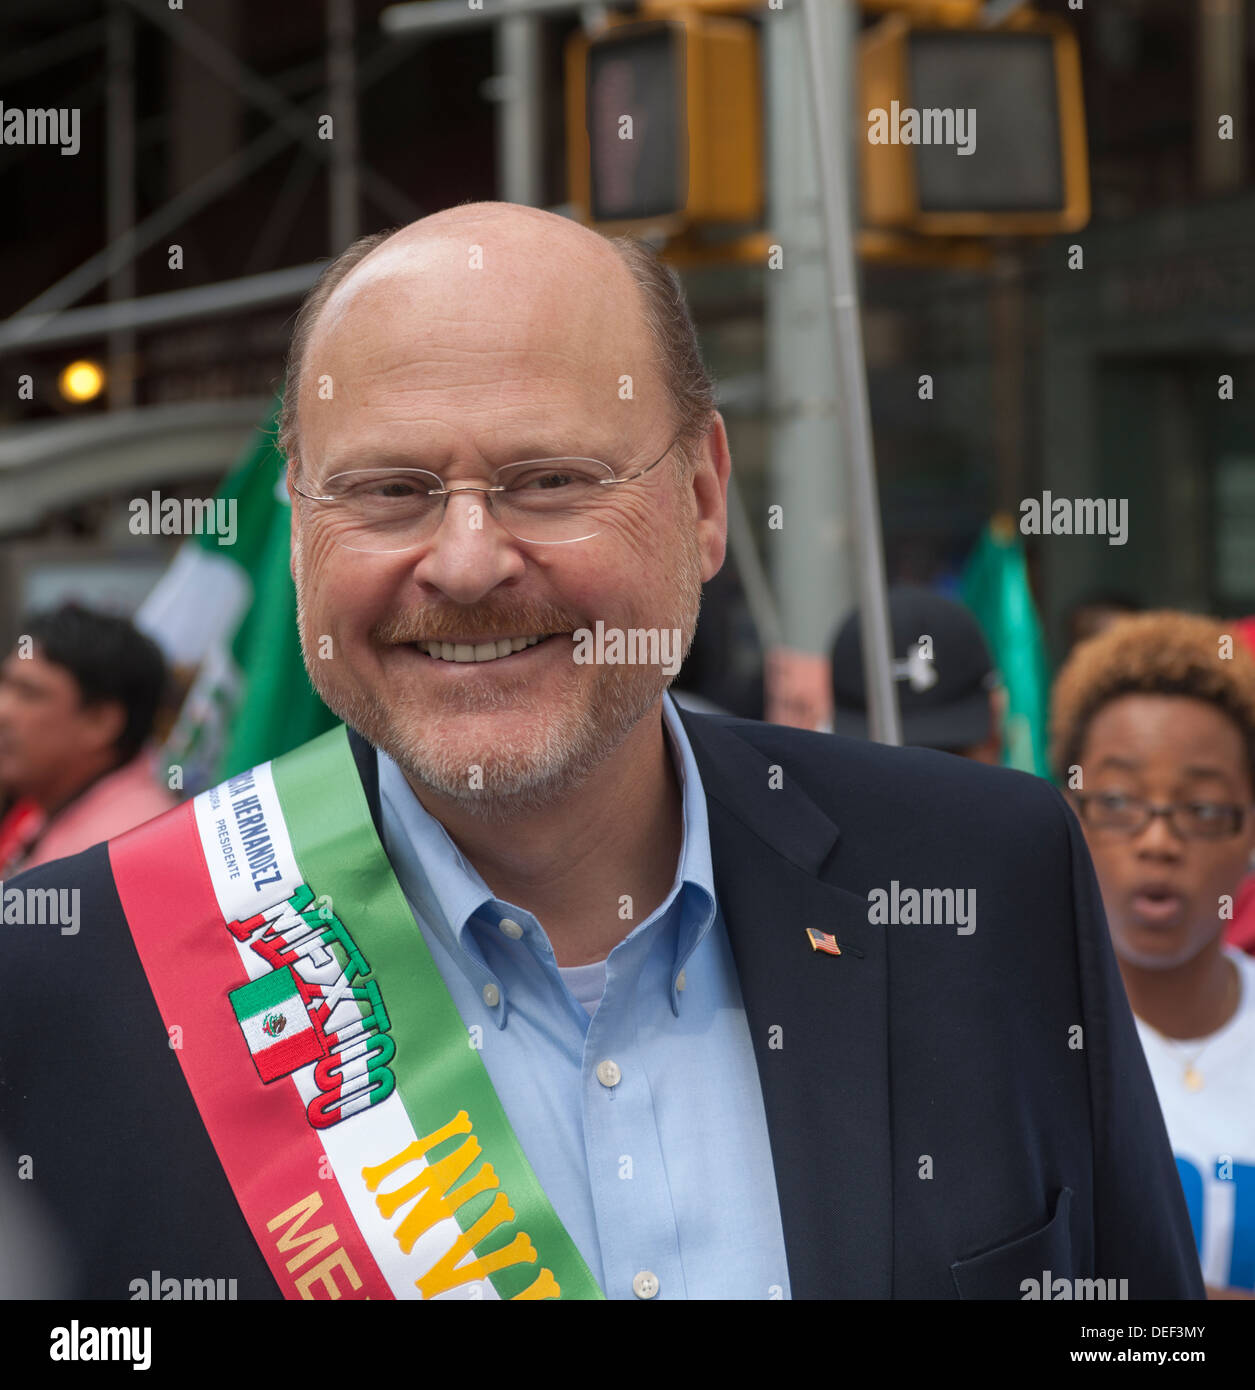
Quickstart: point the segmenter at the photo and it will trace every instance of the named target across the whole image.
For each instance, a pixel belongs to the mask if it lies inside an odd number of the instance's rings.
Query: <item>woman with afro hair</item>
[[[1152,1075],[1183,1185],[1209,1297],[1250,1297],[1255,1289],[1255,960],[1223,942],[1235,898],[1255,847],[1255,658],[1224,624],[1184,613],[1154,612],[1125,618],[1075,648],[1056,680],[1052,696],[1051,755],[1054,771],[1081,821],[1100,884],[1113,947]]]

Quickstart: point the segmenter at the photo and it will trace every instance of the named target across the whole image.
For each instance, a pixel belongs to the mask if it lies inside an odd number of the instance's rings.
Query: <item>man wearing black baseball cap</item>
[[[963,605],[919,586],[900,585],[889,588],[888,599],[894,659],[892,671],[900,704],[904,744],[947,751],[991,764],[1000,762],[1003,688],[976,618]],[[867,738],[868,726],[858,611],[846,618],[833,643],[834,733]]]

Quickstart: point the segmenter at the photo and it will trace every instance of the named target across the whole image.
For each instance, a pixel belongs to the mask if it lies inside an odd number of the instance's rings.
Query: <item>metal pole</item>
[[[538,207],[542,200],[542,151],[541,147],[539,30],[541,21],[538,16],[522,13],[502,18],[494,33],[497,74],[497,181],[499,197],[504,201]],[[517,8],[517,0],[513,0],[509,8]]]
[[[1207,194],[1238,190],[1244,183],[1244,133],[1246,129],[1245,32],[1245,6],[1241,0],[1198,0],[1196,17],[1195,160],[1198,187]],[[1233,124],[1233,139],[1219,139],[1218,117],[1228,114]]]
[[[126,260],[140,253],[216,198],[221,193],[275,156],[292,138],[282,127],[272,126],[252,143],[144,219],[45,290],[23,307],[18,317],[25,329],[33,330],[47,320],[50,315],[65,308],[106,280]]]
[[[1027,6],[1030,0],[987,0],[985,5],[979,16],[981,24],[985,27],[994,27],[1002,23],[1020,10]]]
[[[288,100],[274,84],[263,78],[238,59],[232,51],[180,12],[174,13],[156,0],[125,0],[130,7],[167,33],[175,42],[185,46],[208,70],[236,89],[243,98],[268,114],[275,123],[324,159],[332,158],[327,142],[318,138],[316,119]],[[361,165],[358,175],[367,194],[399,222],[422,216],[422,211],[407,195],[366,165]]]
[[[108,243],[117,244],[131,231],[135,216],[134,32],[132,16],[120,0],[112,0],[108,17],[107,40],[107,72],[106,231]],[[129,408],[134,405],[136,335],[125,328],[111,334],[107,344],[109,409]],[[107,281],[107,299],[111,304],[135,298],[136,282],[134,260],[128,257],[114,268]]]
[[[866,693],[871,738],[889,744],[901,744],[900,715],[891,672],[892,652],[869,404],[861,335],[846,156],[852,104],[848,79],[849,3],[842,3],[835,17],[836,61],[826,69],[827,46],[822,26],[824,0],[802,0],[810,87],[818,156],[830,294],[829,302],[836,359],[839,412],[849,469]]]
[[[354,31],[354,0],[326,0],[328,96],[333,123],[332,149],[329,170],[329,222],[330,254],[337,255],[353,242],[359,234],[358,135]]]
[[[748,608],[764,653],[782,642],[782,626],[770,585],[758,554],[751,526],[734,470],[729,477],[727,497],[728,539]]]
[[[856,602],[850,549],[850,501],[836,397],[833,341],[826,308],[827,285],[816,156],[811,115],[803,80],[805,36],[800,11],[793,8],[769,17],[763,25],[768,217],[772,243],[781,247],[782,265],[764,270],[765,346],[769,435],[766,502],[780,506],[784,527],[765,531],[767,557],[781,612],[777,641],[799,651],[826,654],[835,630]]]
[[[466,0],[420,0],[420,2],[391,5],[380,12],[380,27],[387,33],[395,35],[443,32],[500,22],[508,11],[532,15],[568,15],[586,9],[589,0],[484,0],[483,8],[471,9]],[[606,0],[611,8],[622,8],[633,0]]]
[[[0,83],[7,83],[16,79],[28,79],[47,68],[76,57],[81,53],[94,49],[107,37],[107,24],[104,20],[96,19],[78,25],[41,43],[21,45],[13,54],[0,61]]]
[[[38,313],[14,317],[0,322],[0,356],[21,349],[49,346],[94,337],[129,328],[140,330],[299,299],[317,278],[326,263],[313,263],[273,272],[156,295],[114,305],[103,304],[54,313]]]
[[[246,260],[241,269],[243,276],[257,273],[281,260],[281,253],[311,185],[320,171],[316,163],[301,150],[297,150],[267,212],[265,221],[255,235]]]

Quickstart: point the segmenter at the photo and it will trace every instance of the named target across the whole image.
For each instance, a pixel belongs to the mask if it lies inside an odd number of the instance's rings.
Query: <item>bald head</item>
[[[439,287],[470,304],[479,293],[509,294],[512,301],[540,300],[564,292],[577,296],[599,293],[632,299],[636,290],[625,265],[605,238],[572,221],[538,209],[506,203],[476,203],[439,211],[393,232],[347,272],[327,301],[321,321],[359,295],[381,287],[386,294],[410,281],[419,286],[437,276],[444,282]]]
[[[679,280],[642,245],[630,238],[607,238],[565,218],[518,204],[485,202],[445,209],[400,229],[361,239],[329,265],[300,308],[290,348],[279,444],[290,460],[308,456],[307,433],[322,403],[341,392],[333,361],[346,339],[361,348],[363,329],[388,320],[394,372],[409,372],[455,391],[499,392],[503,402],[527,386],[517,370],[521,362],[577,369],[576,375],[600,370],[604,379],[590,384],[606,393],[607,411],[624,399],[637,403],[639,413],[664,414],[687,446],[706,433],[714,407],[713,387],[703,365]],[[459,379],[457,364],[473,364]]]

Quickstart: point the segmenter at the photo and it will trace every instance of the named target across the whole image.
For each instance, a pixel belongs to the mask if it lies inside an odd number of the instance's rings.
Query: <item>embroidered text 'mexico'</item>
[[[320,1093],[307,1106],[307,1118],[315,1128],[326,1128],[385,1100],[396,1087],[390,1066],[396,1050],[379,986],[372,978],[369,964],[325,897],[316,902],[310,886],[301,884],[290,898],[245,920],[227,923],[229,930],[277,971],[291,967],[301,998],[313,1022],[326,1041],[326,1053],[314,1066],[314,1077]]]

